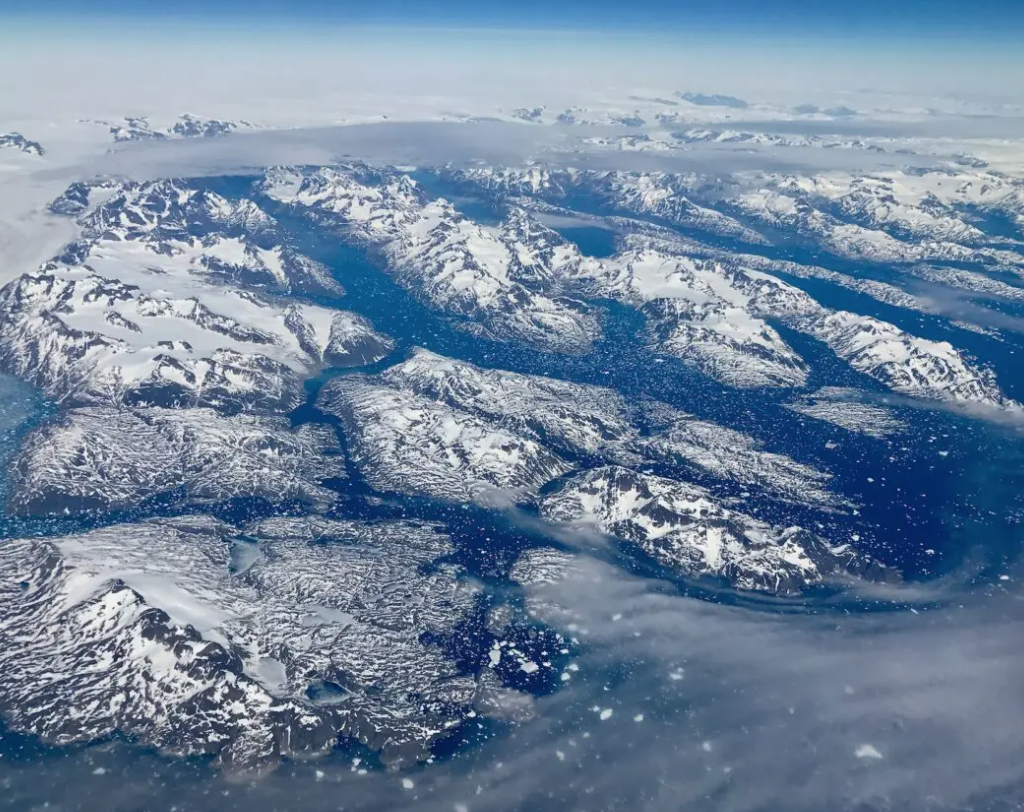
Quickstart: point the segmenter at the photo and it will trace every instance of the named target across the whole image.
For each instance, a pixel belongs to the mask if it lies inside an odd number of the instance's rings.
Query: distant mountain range
[[[30,140],[19,133],[0,133],[0,149],[13,149],[23,153],[40,157],[45,155],[45,150],[39,142]]]

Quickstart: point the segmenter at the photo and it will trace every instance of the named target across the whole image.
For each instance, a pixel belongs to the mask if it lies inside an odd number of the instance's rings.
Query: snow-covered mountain
[[[773,174],[760,177],[759,182],[763,189],[834,217],[843,222],[855,224],[872,231],[881,231],[901,241],[931,243],[947,243],[976,248],[989,244],[1013,243],[1002,238],[986,234],[971,208],[981,209],[1001,207],[1012,211],[1020,183],[993,172],[937,169],[930,171],[900,171],[860,173],[831,172],[814,175]],[[981,257],[994,256],[983,251]],[[780,202],[771,207],[781,209]]]
[[[839,273],[746,253],[699,249],[693,257],[688,242],[662,238],[640,229],[621,242],[621,253],[601,259],[572,256],[572,248],[565,247],[550,278],[562,280],[559,289],[617,299],[641,308],[645,313],[655,349],[674,356],[728,385],[747,387],[803,385],[807,372],[805,363],[766,320],[772,318],[820,340],[850,365],[902,394],[958,402],[1017,408],[1000,390],[991,371],[980,367],[948,343],[919,338],[875,317],[825,308],[804,292],[774,274],[830,279],[849,278]],[[570,186],[606,190],[609,174],[566,171],[481,169],[449,174],[454,183],[472,183],[489,193],[537,195],[546,199],[568,198]],[[633,191],[651,183],[660,188],[702,188],[703,180],[689,177],[672,180],[668,176],[613,173]],[[917,303],[882,283],[862,283],[849,285],[890,303],[910,306]],[[846,234],[867,228],[845,224],[816,210],[800,209],[816,222],[835,221],[821,233]],[[900,241],[883,231],[871,230],[873,245]],[[957,244],[956,249],[974,257],[978,249],[1016,256],[1003,249],[979,249]],[[556,245],[560,238],[548,228],[547,243]],[[531,230],[535,238],[544,230],[539,225]]]
[[[859,173],[833,172],[805,175],[754,172],[722,177],[685,173],[602,171],[534,167],[520,168],[481,167],[445,171],[445,178],[502,197],[529,196],[562,205],[578,199],[598,200],[608,211],[654,218],[668,224],[733,239],[750,246],[812,241],[821,249],[842,258],[880,262],[962,262],[1020,268],[1023,228],[1014,240],[986,233],[977,215],[991,213],[1019,223],[1024,222],[1024,189],[1020,180],[983,169],[962,168]],[[691,137],[698,140],[727,137],[714,131],[698,130]]]
[[[639,306],[646,317],[655,350],[678,358],[721,382],[740,387],[801,386],[807,378],[806,364],[764,319],[817,310],[819,306],[801,291],[769,275],[751,269],[715,263],[638,247],[604,261],[584,264],[579,275],[595,293]]]
[[[715,179],[695,174],[647,173],[566,169],[480,167],[469,169],[457,169],[444,172],[444,178],[455,184],[465,184],[500,197],[536,196],[553,203],[570,203],[576,199],[596,199],[611,211],[652,218],[665,223],[736,240],[748,245],[766,245],[769,241],[761,234],[726,214],[696,202],[702,196],[721,189]]]
[[[449,563],[423,568],[451,551],[449,540],[434,527],[412,523],[363,524],[311,518],[278,518],[241,529],[199,516],[108,527],[77,536],[7,541],[0,547],[0,661],[5,677],[0,688],[0,706],[11,729],[33,733],[54,744],[71,744],[123,733],[172,755],[214,754],[220,764],[239,770],[260,768],[283,756],[326,755],[341,735],[360,741],[391,764],[416,761],[472,711],[478,685],[423,637],[449,635],[472,607],[475,592]]]
[[[378,490],[433,496],[446,499],[485,502],[507,501],[535,489],[570,469],[569,465],[537,441],[517,435],[476,416],[450,407],[443,403],[367,379],[349,377],[333,380],[321,391],[318,407],[342,419],[352,458],[368,482]]]
[[[281,174],[268,178],[267,191],[274,197],[340,215],[342,221],[377,243],[399,233],[416,232],[385,244],[386,266],[410,287],[445,312],[458,316],[477,316],[495,336],[524,338],[545,347],[583,346],[596,327],[583,305],[575,304],[571,310],[552,310],[552,303],[566,301],[560,292],[575,289],[579,295],[619,299],[645,307],[655,346],[728,383],[741,386],[801,385],[807,373],[802,361],[760,316],[775,316],[816,307],[807,296],[768,275],[750,270],[698,267],[686,257],[664,256],[640,249],[606,262],[588,261],[575,246],[522,211],[514,208],[495,233],[469,222],[442,200],[425,204],[444,225],[418,215],[417,189],[402,175],[381,186],[353,189],[350,177],[321,173],[310,180]]]
[[[257,126],[245,120],[228,120],[210,119],[184,113],[171,123],[165,124],[154,124],[148,116],[130,116],[109,125],[109,132],[116,143],[145,140],[160,140],[177,138],[216,137],[226,135],[238,129],[252,129]]]
[[[331,381],[321,390],[318,406],[342,419],[352,458],[363,474],[377,489],[490,502],[529,497],[534,490],[592,459],[637,464],[645,460],[687,468],[727,482],[753,486],[773,498],[825,507],[835,506],[839,500],[827,488],[828,475],[782,455],[768,452],[749,436],[654,403],[630,404],[613,390],[480,367],[417,349],[410,359],[376,376],[348,376]],[[659,429],[646,434],[640,427],[652,421],[650,411]]]
[[[40,157],[45,155],[45,149],[39,142],[30,140],[20,133],[14,132],[10,133],[0,133],[0,149],[9,149],[16,150],[23,153]]]
[[[778,498],[831,506],[836,498],[826,490],[828,475],[781,455],[767,452],[750,436],[655,403],[631,403],[614,390],[499,370],[482,368],[417,349],[410,359],[383,372],[381,379],[394,386],[490,421],[504,429],[545,444],[566,457],[593,458],[636,464],[644,460],[688,466],[723,480],[754,486]]]
[[[1024,258],[1012,251],[993,247],[977,247],[947,238],[950,232],[958,232],[972,243],[981,237],[969,225],[949,222],[948,218],[933,216],[914,218],[909,214],[899,223],[893,215],[883,215],[885,228],[862,225],[855,216],[845,220],[833,213],[830,207],[817,208],[804,197],[785,194],[767,186],[756,191],[743,194],[732,203],[738,213],[753,219],[789,239],[801,238],[815,242],[825,251],[843,259],[882,263],[947,262],[1019,267],[1024,263]],[[911,228],[927,235],[903,240],[892,233]]]
[[[616,467],[595,468],[570,478],[561,490],[543,499],[540,512],[549,520],[593,527],[632,543],[657,560],[688,575],[712,576],[725,579],[738,588],[762,590],[782,594],[794,594],[846,571],[871,577],[895,576],[854,551],[848,544],[834,545],[800,527],[776,528],[719,504],[705,489],[686,483]]]
[[[382,255],[384,268],[417,297],[472,329],[501,340],[520,340],[547,350],[574,352],[585,351],[598,332],[596,318],[589,308],[577,301],[536,291],[529,272],[535,261],[529,254],[529,240],[511,222],[501,229],[489,229],[465,217],[444,199],[429,200],[412,179],[402,174],[377,174],[363,168],[319,169],[307,174],[297,170],[278,170],[268,173],[261,190],[272,198],[305,213],[319,225],[345,231],[350,238],[371,246]]]
[[[356,365],[380,360],[393,346],[361,316],[277,295],[290,292],[340,294],[325,268],[273,240],[272,221],[250,201],[232,202],[174,181],[102,188],[104,200],[91,209],[85,194],[82,237],[37,272],[22,275],[0,290],[0,366],[42,388],[50,396],[67,405],[142,405],[209,406],[228,411],[293,408],[302,401],[301,381],[322,366]],[[59,208],[70,208],[89,190],[76,187],[64,196]]]
[[[139,506],[149,499],[174,496],[193,502],[220,502],[239,497],[259,497],[272,502],[305,501],[326,508],[335,496],[319,484],[324,480],[345,478],[344,460],[334,430],[324,425],[306,424],[293,429],[285,417],[242,414],[227,417],[209,408],[176,409],[91,407],[69,410],[38,429],[25,440],[10,467],[8,510],[15,514],[123,510]]]
[[[657,409],[657,421],[663,425],[658,430],[640,438],[635,447],[648,460],[686,466],[707,475],[752,489],[763,495],[795,503],[803,503],[825,508],[837,506],[842,502],[828,488],[830,474],[781,454],[766,450],[763,443],[748,435],[706,420],[700,420],[678,412]]]
[[[898,393],[932,399],[1018,409],[1017,404],[1002,393],[992,371],[978,365],[949,343],[919,338],[875,317],[826,309],[801,290],[765,273],[743,265],[702,261],[645,250],[587,266],[586,273],[626,298],[655,297],[642,306],[658,350],[692,364],[707,375],[734,386],[800,386],[806,381],[807,365],[764,319],[774,319],[824,342],[839,358]]]
[[[611,389],[575,384],[548,377],[518,374],[502,370],[486,369],[417,348],[408,360],[385,371],[380,377],[386,384],[496,423],[516,434],[536,440],[573,455],[598,455],[628,443],[637,433],[631,422],[631,408],[620,394]]]
[[[1020,410],[1021,406],[1002,394],[991,371],[972,364],[948,342],[937,342],[912,336],[892,325],[874,318],[845,311],[838,311],[797,320],[796,324],[824,342],[855,369],[877,379],[897,393],[958,403],[971,403]]]

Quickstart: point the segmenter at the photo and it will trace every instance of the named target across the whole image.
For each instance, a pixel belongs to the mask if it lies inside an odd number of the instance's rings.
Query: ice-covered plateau
[[[354,366],[382,359],[394,345],[359,315],[280,295],[286,293],[342,293],[325,268],[284,245],[272,219],[249,200],[232,201],[180,182],[103,184],[97,189],[77,183],[53,204],[56,210],[79,215],[83,236],[38,271],[19,276],[0,290],[0,368],[29,381],[63,405],[210,406],[226,412],[259,409],[288,410],[303,402],[302,380],[323,366]]]
[[[29,434],[10,464],[7,508],[12,514],[25,515],[87,511],[123,511],[160,497],[197,502],[221,502],[237,498],[256,497],[272,502],[303,501],[322,508],[334,500],[334,494],[320,484],[326,479],[343,479],[346,473],[339,441],[332,427],[308,423],[292,429],[287,418],[249,414],[223,415],[212,409],[116,408],[99,406],[68,410]]]
[[[708,576],[720,578],[741,589],[762,590],[780,594],[798,594],[810,586],[846,573],[871,579],[896,579],[897,575],[846,544],[834,545],[800,527],[777,528],[719,504],[707,490],[684,482],[612,466],[589,470],[568,479],[560,490],[543,498],[540,512],[546,519],[585,527],[590,526],[631,543],[664,564],[688,576]]]
[[[281,757],[325,754],[342,738],[361,742],[392,766],[421,759],[483,700],[476,678],[459,672],[438,646],[423,641],[448,636],[474,605],[475,591],[452,564],[432,563],[452,550],[450,541],[434,527],[405,521],[370,524],[309,518],[277,518],[239,529],[200,515],[101,528],[81,535],[6,541],[0,548],[0,709],[10,729],[32,733],[59,745],[122,734],[176,755],[211,754],[224,767],[240,770],[262,768]]]
[[[825,136],[805,134],[786,134],[730,129],[692,128],[670,132],[671,138],[680,144],[691,144],[706,143],[780,147],[819,147],[825,149],[859,149],[882,152],[887,150],[876,142],[880,139],[870,139],[836,136]],[[667,119],[665,123],[672,123],[671,119]]]
[[[353,461],[375,488],[452,499],[494,500],[500,494],[525,496],[575,467],[608,461],[636,464],[646,460],[694,470],[716,479],[757,487],[767,496],[824,507],[838,504],[838,498],[827,490],[829,475],[780,454],[768,452],[747,435],[657,404],[631,404],[614,390],[538,376],[484,368],[416,348],[409,359],[375,376],[350,375],[330,381],[320,392],[318,407],[341,418]],[[645,433],[650,411],[657,413],[658,429]]]

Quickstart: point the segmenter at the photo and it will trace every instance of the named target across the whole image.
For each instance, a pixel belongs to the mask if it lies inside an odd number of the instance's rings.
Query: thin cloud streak
[[[642,808],[646,810],[833,810],[875,807],[911,810],[961,809],[1003,789],[1024,787],[1024,731],[1017,721],[1024,710],[1023,655],[1013,643],[1024,608],[1015,587],[970,601],[947,593],[940,609],[842,615],[764,613],[684,598],[590,560],[580,559],[577,571],[557,584],[535,590],[533,596],[556,624],[571,620],[587,651],[579,665],[584,677],[556,702],[574,701],[574,710],[553,715],[578,719],[578,726],[564,731],[542,723],[495,756],[503,765],[473,777],[485,790],[474,810],[537,808]],[[603,723],[594,708],[614,711]],[[559,803],[541,800],[552,791]]]
[[[724,175],[744,170],[812,171],[825,168],[859,170],[891,168],[897,164],[892,157],[864,151],[837,152],[797,147],[755,150],[719,144],[697,144],[673,153],[642,153],[611,151],[585,143],[585,137],[623,135],[623,128],[538,126],[491,121],[463,122],[428,122],[412,121],[238,133],[225,138],[172,140],[129,143],[77,165],[38,172],[39,179],[68,178],[115,175],[140,180],[172,176],[182,177],[258,173],[270,165],[318,165],[352,160],[376,164],[425,166],[486,164],[515,167],[530,163],[556,168],[569,166],[602,170],[689,172]]]

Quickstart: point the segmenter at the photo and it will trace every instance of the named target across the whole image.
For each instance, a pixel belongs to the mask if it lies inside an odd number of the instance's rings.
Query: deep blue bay
[[[682,809],[782,811],[815,808],[816,799],[842,797],[841,809],[910,808],[921,800],[905,772],[941,762],[929,737],[959,723],[966,749],[979,733],[956,712],[916,712],[916,700],[938,704],[992,689],[971,670],[934,652],[1019,617],[1002,597],[1003,584],[1017,580],[1024,506],[1024,435],[1015,427],[888,396],[875,381],[852,371],[814,340],[778,327],[813,369],[807,392],[826,386],[854,386],[888,403],[911,428],[884,441],[856,434],[783,408],[792,393],[740,391],[717,385],[670,358],[654,359],[645,344],[642,316],[630,308],[603,301],[604,335],[590,354],[554,355],[476,337],[425,307],[376,267],[372,257],[280,209],[274,209],[295,248],[331,266],[347,295],[324,303],[359,312],[396,340],[396,351],[372,368],[327,371],[307,384],[309,402],[292,414],[293,423],[336,421],[315,409],[318,388],[335,375],[377,373],[419,347],[475,364],[614,388],[630,401],[652,399],[753,435],[774,451],[829,471],[833,489],[859,506],[856,514],[822,512],[746,492],[693,469],[667,466],[657,472],[687,478],[742,502],[743,510],[776,523],[805,525],[834,540],[850,539],[905,575],[906,587],[822,589],[800,599],[750,598],[716,584],[687,582],[621,547],[595,546],[590,552],[603,578],[564,596],[580,618],[572,646],[580,671],[564,684],[521,678],[518,686],[536,695],[536,716],[519,727],[472,720],[439,747],[435,761],[398,775],[374,766],[371,757],[346,745],[318,762],[287,761],[257,781],[229,780],[203,759],[171,760],[123,739],[58,749],[0,729],[0,785],[12,810],[124,810],[488,810],[642,809],[674,797]],[[537,523],[529,509],[500,511],[373,491],[352,468],[330,515],[354,519],[415,518],[444,523],[454,542],[454,560],[486,588],[474,621],[440,644],[468,671],[481,668],[491,641],[482,617],[493,599],[522,600],[507,573],[517,554],[528,547],[564,543]],[[899,311],[822,281],[788,279],[829,305],[878,316],[925,337],[953,340],[996,368],[1005,392],[1021,397],[1024,381],[1014,354],[1024,343],[1008,332],[1004,342],[948,328],[940,318]],[[55,410],[23,384],[0,377],[0,456],[6,463],[24,434]],[[2,519],[3,537],[68,532],[119,521],[194,510],[171,499],[124,515],[98,515],[50,521]],[[599,228],[566,227],[563,234],[597,257],[613,251],[615,236]],[[239,524],[283,509],[251,500],[202,508]],[[522,650],[543,647],[548,630],[539,624],[520,628]],[[888,694],[867,666],[880,661],[902,678]],[[252,179],[208,180],[221,194],[242,195]],[[961,769],[984,770],[987,748],[973,747]],[[856,754],[869,745],[885,757],[874,763]],[[1001,809],[983,794],[972,801],[980,809]],[[998,656],[984,647],[978,663]]]

